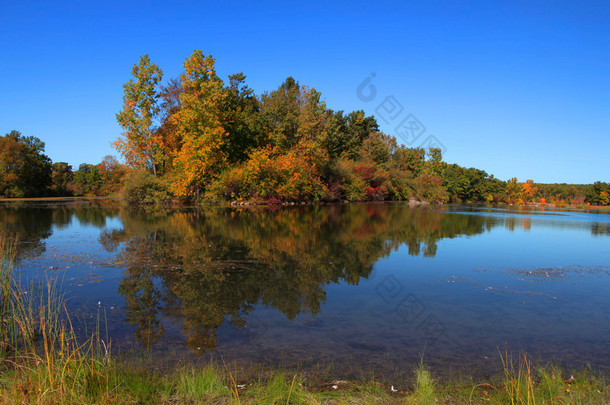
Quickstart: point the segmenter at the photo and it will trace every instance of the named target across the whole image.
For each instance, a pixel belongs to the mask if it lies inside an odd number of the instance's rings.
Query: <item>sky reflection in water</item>
[[[221,208],[154,210],[129,210],[113,202],[80,202],[47,204],[5,204],[0,207],[0,233],[19,235],[19,268],[29,276],[44,277],[44,271],[61,276],[70,308],[90,331],[101,318],[116,348],[149,348],[160,357],[220,356],[225,359],[303,368],[331,362],[338,374],[353,375],[365,370],[387,375],[418,361],[423,351],[431,367],[453,367],[485,372],[499,366],[498,350],[525,351],[535,358],[579,366],[587,362],[605,370],[610,359],[609,285],[610,275],[610,214],[494,209],[458,206],[414,208],[401,204],[363,204],[274,208]]]

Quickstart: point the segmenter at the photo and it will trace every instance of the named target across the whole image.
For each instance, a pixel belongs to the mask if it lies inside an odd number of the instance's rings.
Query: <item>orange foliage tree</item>
[[[196,50],[184,63],[185,73],[180,76],[183,90],[180,96],[182,107],[172,115],[171,120],[181,144],[174,161],[174,180],[172,184],[172,190],[178,197],[187,197],[200,194],[205,189],[205,185],[210,182],[226,167],[227,159],[224,149],[227,134],[221,123],[221,108],[225,97],[222,80],[215,74],[215,61],[211,55],[204,56],[201,50]]]
[[[535,197],[536,197],[538,193],[538,189],[534,184],[533,180],[530,179],[525,182],[520,184],[521,188],[521,195],[524,202],[535,202]]]

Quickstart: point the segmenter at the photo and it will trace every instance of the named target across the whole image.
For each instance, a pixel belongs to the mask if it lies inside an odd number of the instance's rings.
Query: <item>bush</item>
[[[171,196],[168,190],[167,184],[144,169],[139,169],[128,172],[125,176],[123,188],[121,194],[121,198],[129,204],[149,204],[160,203],[168,200]]]
[[[372,161],[368,160],[353,161],[349,160],[341,159],[336,166],[336,177],[339,179],[338,183],[343,185],[343,198],[352,201],[359,201],[363,200],[374,201],[380,201],[388,199],[391,194],[393,197],[397,189],[392,183],[390,173],[384,168]]]
[[[422,173],[416,180],[416,195],[419,200],[434,203],[444,203],[448,198],[447,192],[443,185],[443,179],[439,176],[426,173]]]
[[[409,200],[414,194],[413,188],[414,186],[414,180],[412,174],[409,172],[403,171],[396,169],[392,169],[390,172],[390,184],[389,188],[390,198],[394,200]]]
[[[247,161],[236,167],[226,170],[219,177],[208,189],[206,197],[210,199],[262,200],[267,201],[317,201],[327,199],[330,193],[322,180],[315,165],[306,158],[291,151],[286,154],[274,155],[270,149],[262,149],[253,152]]]

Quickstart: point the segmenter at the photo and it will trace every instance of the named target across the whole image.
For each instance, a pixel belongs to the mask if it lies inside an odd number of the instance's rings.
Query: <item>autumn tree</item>
[[[122,185],[123,179],[126,173],[126,167],[120,163],[114,156],[107,155],[97,166],[97,168],[101,181],[101,188],[99,192],[104,195],[119,191]]]
[[[325,111],[327,111],[326,104],[322,101],[320,92],[313,88],[303,87],[302,86],[299,99],[299,113],[297,133],[297,141],[301,141],[305,140],[311,142],[317,142],[321,136],[325,125],[326,117]]]
[[[506,189],[506,193],[508,202],[513,204],[516,203],[520,204],[523,200],[522,197],[522,190],[521,186],[518,182],[517,178],[512,178],[507,182]]]
[[[525,202],[534,202],[534,200],[538,193],[538,189],[534,184],[533,180],[529,179],[525,183],[521,183],[521,195]]]
[[[114,146],[123,156],[129,165],[138,168],[146,168],[151,170],[155,176],[159,159],[159,152],[158,143],[155,137],[160,109],[158,104],[159,96],[158,85],[162,78],[162,71],[156,64],[151,63],[148,54],[140,58],[139,64],[133,66],[132,72],[133,78],[124,84],[123,109],[116,116],[119,123],[123,129],[123,137],[114,142]]]
[[[185,73],[180,76],[183,90],[180,96],[181,108],[172,115],[171,119],[176,131],[176,136],[180,139],[181,147],[177,153],[174,162],[175,173],[172,188],[176,195],[182,197],[189,197],[198,196],[213,179],[224,169],[228,161],[226,151],[227,133],[222,124],[222,107],[225,101],[226,94],[223,90],[223,81],[216,75],[214,58],[210,55],[204,56],[201,50],[196,50],[184,63]]]
[[[428,173],[424,173],[416,178],[416,195],[419,200],[426,201],[433,203],[443,203],[448,199],[447,191],[443,185],[443,180],[440,176]]]

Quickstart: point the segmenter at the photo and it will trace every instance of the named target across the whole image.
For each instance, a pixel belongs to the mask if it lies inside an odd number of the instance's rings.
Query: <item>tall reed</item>
[[[14,263],[16,255],[16,240],[5,237],[0,235],[0,330],[0,352],[4,355],[13,347],[16,342],[16,335],[17,329],[14,316],[16,308],[15,307],[17,303],[15,299],[15,295],[16,283],[14,271]]]
[[[0,346],[2,366],[6,368],[8,364],[15,381],[20,381],[11,392],[22,402],[38,402],[42,400],[54,402],[79,402],[107,396],[116,386],[117,382],[111,379],[110,342],[101,339],[99,313],[96,331],[82,342],[78,339],[70,316],[67,310],[65,297],[61,291],[61,280],[57,277],[47,275],[45,280],[38,283],[29,280],[26,285],[18,276],[14,266],[17,246],[16,238],[0,237]]]
[[[504,371],[504,384],[505,392],[511,405],[519,404],[522,405],[532,405],[536,403],[534,376],[531,362],[524,353],[516,367],[511,356],[506,351],[504,356],[500,353],[501,358]]]

